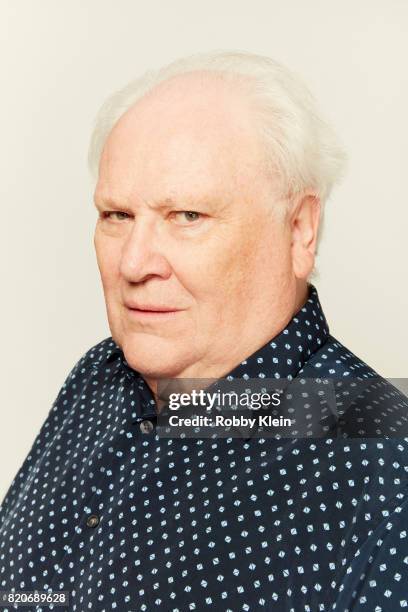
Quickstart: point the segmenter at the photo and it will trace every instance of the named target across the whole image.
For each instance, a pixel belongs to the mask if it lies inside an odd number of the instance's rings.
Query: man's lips
[[[129,312],[135,316],[156,317],[173,315],[177,313],[182,311],[183,309],[176,308],[165,306],[161,306],[142,304],[136,304],[132,302],[128,302],[124,304]]]
[[[171,312],[178,311],[181,309],[171,307],[140,304],[130,303],[132,302],[128,302],[124,304],[128,308],[132,310],[137,310],[145,312]]]

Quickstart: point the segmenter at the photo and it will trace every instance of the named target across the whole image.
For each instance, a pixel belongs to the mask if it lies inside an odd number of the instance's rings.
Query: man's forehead
[[[221,151],[226,156],[243,155],[247,157],[259,149],[259,144],[253,115],[248,102],[241,92],[231,86],[213,79],[206,80],[195,75],[187,77],[182,75],[167,82],[161,83],[135,103],[120,117],[109,134],[105,146],[105,158],[122,158],[141,155],[145,160],[147,154],[178,156],[187,155],[193,163],[192,148],[197,156],[211,158],[211,151],[218,155]]]
[[[209,118],[215,118],[220,116],[225,120],[225,115],[231,118],[234,114],[247,115],[250,111],[249,99],[237,82],[223,79],[217,74],[209,72],[194,72],[178,75],[159,83],[128,108],[122,117],[129,120],[140,115],[144,119],[148,114],[159,115],[156,119],[160,120],[167,115],[173,117],[179,114],[185,116],[190,114],[205,115]]]
[[[140,197],[152,202],[162,201],[171,197],[174,201],[195,203],[210,196],[212,200],[222,199],[225,203],[227,192],[252,188],[262,164],[263,150],[254,130],[253,120],[248,109],[235,102],[236,93],[223,93],[229,97],[229,103],[223,108],[216,104],[218,93],[216,86],[209,92],[200,91],[204,82],[193,83],[191,90],[186,86],[181,91],[186,95],[180,96],[179,90],[169,92],[169,86],[154,95],[145,97],[125,113],[118,121],[109,135],[102,153],[96,199],[115,201],[126,199],[136,200]],[[196,86],[204,97],[197,96]]]

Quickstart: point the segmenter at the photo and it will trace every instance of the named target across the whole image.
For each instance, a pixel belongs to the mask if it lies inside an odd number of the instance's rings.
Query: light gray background
[[[300,73],[315,94],[326,117],[333,122],[350,156],[348,174],[327,205],[325,232],[318,259],[319,275],[315,280],[333,334],[386,377],[407,377],[407,198],[406,193],[408,80],[406,70],[408,3],[404,0],[320,0],[216,0],[197,1],[181,0],[76,0],[42,1],[2,0],[0,4],[1,121],[1,306],[2,340],[1,363],[0,499],[4,494],[29,450],[68,372],[87,349],[110,334],[92,244],[93,225],[96,218],[86,163],[88,140],[95,113],[106,96],[146,69],[168,62],[183,54],[220,48],[246,50],[272,56]]]

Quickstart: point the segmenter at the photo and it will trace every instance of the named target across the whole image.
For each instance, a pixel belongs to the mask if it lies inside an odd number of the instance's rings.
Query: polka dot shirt
[[[0,506],[0,590],[69,592],[69,611],[203,611],[209,609],[226,612],[272,610],[292,612],[349,611],[385,612],[408,608],[408,555],[407,438],[403,435],[368,437],[341,435],[312,439],[237,438],[163,438],[158,435],[154,400],[143,378],[126,363],[122,350],[108,337],[85,353],[69,374],[27,456]],[[229,380],[262,377],[295,379],[301,375],[367,379],[374,376],[377,382],[366,407],[375,405],[384,418],[395,409],[403,416],[408,406],[406,397],[330,335],[315,287],[311,285],[308,301],[282,332],[231,371]],[[20,609],[41,611],[64,608],[41,605]],[[365,416],[364,403],[359,402],[358,414]]]

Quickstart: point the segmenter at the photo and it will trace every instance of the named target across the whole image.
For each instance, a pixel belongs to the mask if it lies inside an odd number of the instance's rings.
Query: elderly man
[[[95,245],[112,336],[88,350],[69,374],[31,450],[4,499],[0,514],[0,590],[67,593],[69,611],[199,610],[305,610],[393,610],[408,606],[406,581],[408,550],[406,535],[407,443],[404,428],[384,422],[390,412],[403,423],[408,403],[397,390],[330,335],[315,287],[307,281],[313,271],[321,210],[341,170],[344,158],[329,127],[320,119],[310,94],[296,77],[271,59],[240,53],[215,53],[182,59],[154,73],[148,73],[111,98],[101,110],[91,144],[90,162],[97,174],[95,202],[98,211]],[[343,419],[315,437],[271,436],[247,431],[246,435],[165,437],[157,432],[161,382],[204,379],[247,381],[263,379],[294,381],[317,377],[376,381],[354,400],[343,397]],[[382,425],[367,429],[373,406],[382,414]],[[52,599],[31,608],[43,611],[56,605]]]

